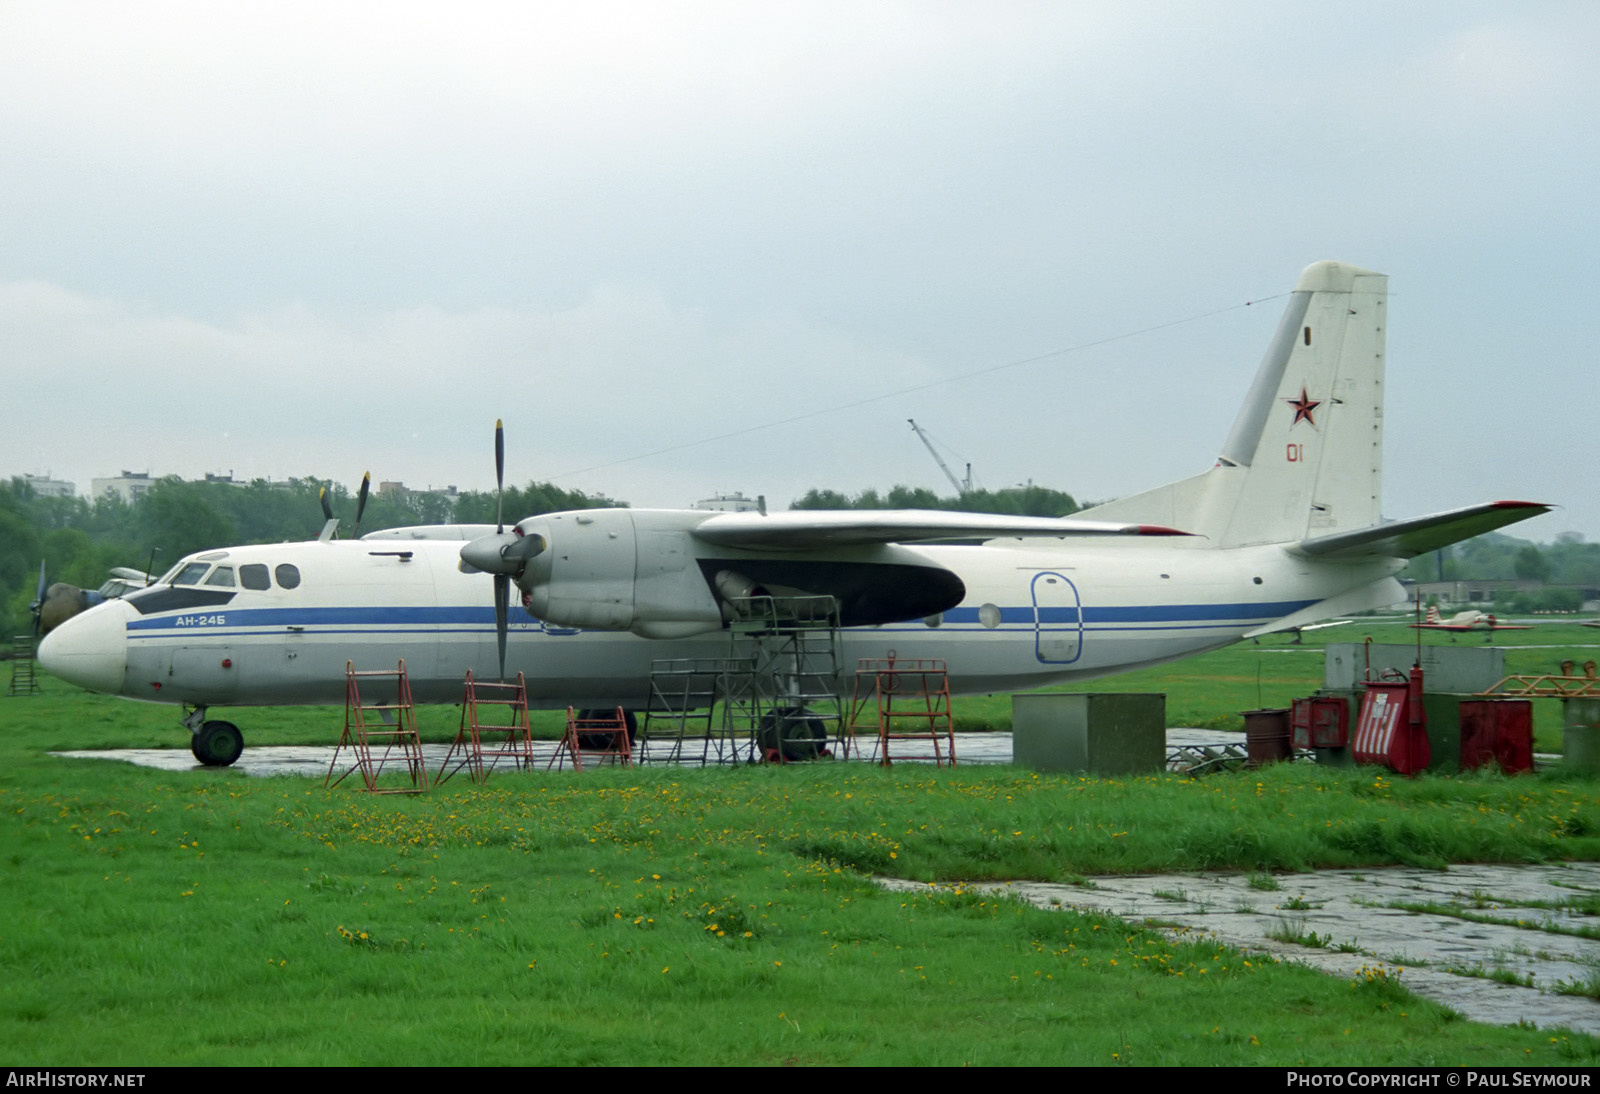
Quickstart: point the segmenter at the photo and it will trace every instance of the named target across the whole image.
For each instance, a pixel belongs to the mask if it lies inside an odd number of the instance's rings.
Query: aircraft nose
[[[112,600],[80,614],[57,627],[44,638],[37,651],[38,662],[46,671],[59,678],[89,690],[114,694],[120,692],[123,685],[127,663],[126,622],[135,614],[133,608],[120,600]]]

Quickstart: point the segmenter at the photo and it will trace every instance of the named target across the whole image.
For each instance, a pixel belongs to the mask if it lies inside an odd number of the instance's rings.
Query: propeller
[[[370,487],[370,470],[364,474],[359,491],[356,515],[351,538],[358,539],[361,520],[367,503]]]
[[[324,529],[318,539],[325,541],[337,537],[337,522],[333,512],[326,486],[319,489],[319,502],[324,515]],[[364,474],[358,497],[357,510],[351,538],[359,538],[359,528],[369,494],[370,486],[370,471]]]
[[[500,678],[504,681],[510,591],[511,583],[524,574],[529,560],[545,550],[546,544],[542,535],[521,535],[515,528],[510,532],[506,532],[503,517],[504,440],[502,422],[497,420],[495,432],[495,448],[497,495],[497,521],[495,534],[478,538],[463,545],[460,554],[462,561],[472,567],[494,575],[494,603]]]
[[[499,679],[504,683],[508,620],[510,574],[496,571],[494,577],[494,599],[499,675]],[[497,419],[495,430],[495,453],[497,496],[497,519],[496,536],[504,534],[503,515],[504,438],[502,420]]]

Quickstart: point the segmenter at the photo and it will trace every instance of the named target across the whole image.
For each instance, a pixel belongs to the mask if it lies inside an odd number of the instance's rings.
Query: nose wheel
[[[234,763],[242,753],[243,747],[242,733],[234,723],[218,720],[204,721],[191,739],[191,750],[196,759],[202,764],[209,767],[225,767]]]

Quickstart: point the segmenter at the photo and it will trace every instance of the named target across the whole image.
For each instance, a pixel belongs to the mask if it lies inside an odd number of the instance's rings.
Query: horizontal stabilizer
[[[696,537],[721,546],[757,550],[796,550],[835,546],[987,539],[1011,536],[1049,537],[1093,535],[1187,535],[1174,529],[1152,525],[1051,518],[918,510],[888,510],[824,511],[791,510],[767,515],[755,513],[726,513],[710,517],[692,529]]]
[[[1549,511],[1550,505],[1518,501],[1497,501],[1303,540],[1289,549],[1295,553],[1321,559],[1412,558]]]

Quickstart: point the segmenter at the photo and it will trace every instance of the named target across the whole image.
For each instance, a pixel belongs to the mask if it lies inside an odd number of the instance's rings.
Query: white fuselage
[[[403,658],[417,702],[458,702],[467,670],[482,680],[498,676],[491,579],[459,571],[459,541],[378,542],[357,540],[237,547],[196,556],[220,567],[281,574],[290,566],[299,581],[288,589],[275,577],[265,588],[207,586],[203,572],[187,586],[163,585],[96,607],[48,639],[39,654],[47,670],[85,687],[144,700],[210,706],[342,703],[347,661],[359,669],[389,669]],[[1278,546],[1219,549],[1159,541],[1016,539],[975,546],[922,547],[916,554],[958,575],[968,591],[960,605],[929,619],[842,630],[841,675],[849,675],[861,657],[944,658],[953,690],[966,694],[1010,690],[1124,671],[1227,645],[1254,630],[1319,602],[1388,577],[1400,564],[1388,559],[1357,564],[1307,561]],[[725,630],[677,639],[649,639],[629,633],[548,626],[513,604],[509,621],[506,674],[524,674],[531,706],[646,706],[652,661],[675,658],[720,658],[738,654]]]

